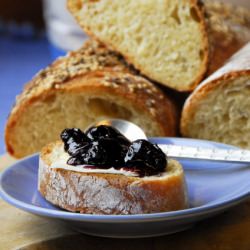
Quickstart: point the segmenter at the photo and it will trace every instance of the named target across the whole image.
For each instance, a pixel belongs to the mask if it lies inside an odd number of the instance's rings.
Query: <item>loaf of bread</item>
[[[151,79],[169,87],[181,91],[188,91],[193,90],[196,85],[200,83],[207,71],[210,73],[217,68],[238,49],[250,39],[250,15],[248,11],[241,8],[232,8],[224,4],[220,4],[209,1],[205,1],[204,5],[199,0],[165,0],[161,1],[147,0],[143,1],[123,0],[68,0],[68,8],[86,33],[107,45],[109,48],[122,54],[126,59],[130,63],[144,75]]]
[[[198,87],[190,96],[186,101],[183,110],[181,120],[181,131],[183,136],[195,138],[206,139],[222,142],[244,148],[250,149],[250,72],[250,43],[249,43],[237,53],[220,69],[213,74],[202,83]]]
[[[22,93],[17,99],[17,101],[11,112],[7,122],[5,133],[5,139],[8,152],[13,156],[19,158],[38,151],[45,145],[50,142],[58,139],[58,135],[65,127],[78,127],[83,130],[92,123],[105,118],[117,118],[130,120],[143,128],[148,136],[175,136],[177,128],[177,118],[175,106],[171,100],[149,81],[139,76],[135,75],[133,69],[129,68],[121,57],[112,52],[110,52],[101,45],[94,42],[88,42],[83,48],[76,52],[71,52],[68,55],[57,60],[50,66],[41,72],[27,85]]]
[[[65,153],[62,142],[56,142],[44,147],[41,153],[39,167],[39,177],[38,188],[41,194],[50,202],[60,207],[70,211],[77,212],[95,214],[132,214],[153,213],[170,211],[184,209],[188,207],[187,193],[184,175],[182,167],[176,160],[169,160],[165,172],[155,176],[141,177],[128,176],[119,174],[103,173],[80,172],[63,168],[55,164]]]

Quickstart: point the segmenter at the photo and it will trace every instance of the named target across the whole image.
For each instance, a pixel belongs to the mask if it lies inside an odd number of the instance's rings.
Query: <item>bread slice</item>
[[[8,152],[13,156],[19,158],[38,151],[45,145],[50,142],[58,139],[58,136],[65,127],[78,127],[83,130],[92,123],[105,118],[117,118],[130,120],[143,128],[148,136],[175,136],[177,128],[177,115],[175,106],[171,100],[159,89],[147,80],[139,76],[135,75],[133,70],[129,68],[119,56],[112,52],[110,52],[101,45],[93,42],[88,42],[83,48],[76,52],[71,52],[68,55],[57,60],[50,66],[38,74],[25,88],[21,95],[17,98],[17,102],[11,112],[7,122],[5,133],[5,139]]]
[[[187,1],[171,0],[158,1],[150,0],[143,1],[123,0],[101,0],[97,1],[85,0],[68,0],[68,7],[69,9],[86,33],[96,38],[114,50],[120,53],[143,74],[152,79],[158,82],[178,90],[189,90],[200,81],[206,70],[208,58],[208,42],[205,31],[205,23],[201,6],[194,0]]]
[[[237,50],[250,39],[250,13],[240,8],[234,8],[224,4],[220,4],[209,1],[205,1],[204,5],[199,0],[165,0],[161,1],[147,0],[142,1],[124,0],[68,0],[68,8],[86,33],[106,44],[109,48],[122,54],[128,62],[129,62],[144,75],[151,79],[169,87],[181,91],[188,91],[193,90],[196,85],[200,83],[206,72],[210,73],[220,66]]]
[[[158,176],[140,177],[127,176],[119,174],[91,173],[79,172],[65,169],[57,165],[55,167],[55,162],[60,162],[65,153],[62,142],[58,142],[50,144],[43,148],[40,156],[38,189],[45,199],[57,206],[70,211],[77,212],[95,214],[134,214],[153,213],[170,211],[184,209],[188,207],[186,186],[182,166],[176,160],[169,160],[166,171]]]
[[[250,149],[250,72],[250,43],[249,43],[236,54],[220,69],[213,74],[200,85],[190,96],[186,101],[183,110],[181,120],[181,132],[183,136],[203,139],[207,139],[234,145],[240,147]]]

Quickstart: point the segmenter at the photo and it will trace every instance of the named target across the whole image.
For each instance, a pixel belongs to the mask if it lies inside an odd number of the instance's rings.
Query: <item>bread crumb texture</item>
[[[83,0],[69,0],[68,6],[80,25],[90,34],[120,53],[142,73],[152,79],[177,90],[189,90],[200,80],[206,69],[207,59],[207,39],[205,32],[204,16],[199,4],[195,1],[163,0],[140,0],[136,1],[132,0],[101,0],[97,1]]]
[[[210,57],[209,62],[207,74],[208,76],[223,65],[233,54],[244,46],[250,39],[250,11],[246,8],[228,3],[223,3],[218,1],[206,0],[204,2],[204,6],[209,42]]]
[[[183,135],[188,137],[212,140],[250,149],[250,104],[249,100],[250,92],[250,70],[247,75],[237,76],[237,78],[232,77],[228,79],[223,80],[209,91],[203,94],[201,99],[194,100],[194,106],[188,111],[188,120],[185,124],[186,128],[183,128]]]

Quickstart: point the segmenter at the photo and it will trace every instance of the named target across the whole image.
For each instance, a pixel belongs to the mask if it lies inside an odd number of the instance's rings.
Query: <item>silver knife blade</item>
[[[197,147],[183,146],[175,145],[157,144],[168,157],[184,159],[201,160],[218,161],[222,162],[241,163],[250,163],[250,150],[230,149],[209,148]]]

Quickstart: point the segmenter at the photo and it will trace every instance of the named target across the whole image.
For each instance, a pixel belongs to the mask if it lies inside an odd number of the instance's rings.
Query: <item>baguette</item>
[[[122,58],[114,53],[109,51],[103,46],[92,41],[86,43],[84,47],[78,51],[69,53],[68,55],[57,60],[50,66],[38,74],[25,88],[21,95],[17,98],[17,102],[11,112],[6,125],[5,136],[7,151],[14,157],[20,158],[38,151],[45,145],[50,142],[58,139],[58,134],[66,127],[78,127],[83,130],[92,123],[105,118],[117,118],[130,120],[143,128],[148,136],[175,136],[177,128],[177,116],[175,106],[171,100],[149,81],[135,74],[134,70],[126,65]]]
[[[54,167],[54,163],[65,153],[62,142],[48,144],[41,152],[39,167],[39,174],[38,189],[44,198],[53,204],[62,208],[73,212],[77,212],[93,214],[134,214],[153,213],[170,211],[184,209],[188,207],[187,194],[183,170],[180,164],[174,160],[169,160],[168,165],[165,172],[158,176],[140,177],[127,176],[119,174],[90,173],[80,172],[58,168],[58,166]]]
[[[110,49],[121,53],[129,63],[130,63],[144,75],[153,80],[164,85],[179,91],[191,91],[197,86],[204,77],[206,73],[210,74],[217,68],[238,49],[250,40],[250,12],[241,8],[234,8],[227,5],[209,1],[205,1],[204,6],[201,1],[193,0],[170,0],[156,1],[150,0],[144,1],[122,0],[100,0],[96,1],[86,0],[68,0],[68,8],[86,33],[107,45]]]
[[[188,137],[212,140],[234,145],[243,148],[250,149],[250,114],[249,110],[250,106],[250,102],[249,98],[250,94],[250,43],[249,43],[237,53],[221,68],[204,81],[189,97],[186,101],[182,112],[181,123],[181,134]]]

